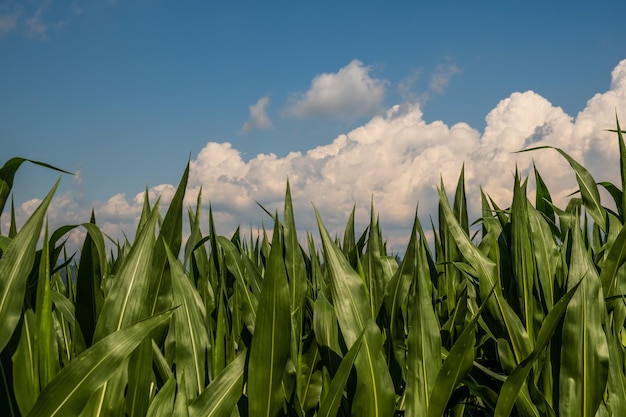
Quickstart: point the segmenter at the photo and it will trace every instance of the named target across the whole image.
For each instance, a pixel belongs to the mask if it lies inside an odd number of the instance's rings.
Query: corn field
[[[429,242],[417,214],[403,259],[388,254],[373,205],[369,227],[357,234],[353,210],[342,236],[331,236],[317,212],[319,240],[309,233],[304,245],[297,238],[289,184],[286,188],[283,215],[271,214],[274,229],[249,238],[237,231],[230,237],[218,235],[210,209],[204,224],[200,194],[195,207],[183,207],[189,164],[164,217],[147,196],[133,242],[116,242],[107,254],[106,237],[94,220],[49,231],[45,216],[57,185],[18,231],[11,204],[11,228],[0,233],[0,412],[1,416],[252,416],[366,416],[626,416],[626,267],[626,149],[618,121],[616,134],[622,184],[595,181],[586,169],[561,149],[529,149],[534,152],[558,152],[570,165],[580,188],[563,209],[555,206],[540,174],[535,168],[536,201],[527,198],[527,179],[515,174],[511,207],[501,208],[481,192],[482,215],[471,233],[462,168],[452,203],[441,183],[439,209],[433,240]],[[12,193],[14,175],[25,161],[60,170],[40,162],[13,157],[0,170],[0,213]],[[64,237],[76,227],[86,232],[80,252],[68,255]],[[183,221],[188,221],[190,236],[183,244]],[[612,199],[606,208],[601,201],[599,188]]]

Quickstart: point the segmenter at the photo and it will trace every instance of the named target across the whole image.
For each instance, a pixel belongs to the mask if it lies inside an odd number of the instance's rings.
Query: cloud
[[[54,2],[51,0],[35,0],[27,2],[7,1],[0,3],[0,37],[8,33],[16,31],[30,38],[42,40],[47,39],[51,30],[56,31],[61,30],[73,21],[84,12],[83,8],[79,6],[74,2]]]
[[[0,36],[1,36],[12,31],[17,27],[20,16],[20,12],[17,10],[9,10],[0,6]]]
[[[46,39],[49,26],[43,19],[43,15],[47,12],[48,7],[47,5],[39,8],[35,11],[34,15],[30,18],[26,19],[26,25],[31,36],[41,39]]]
[[[430,79],[429,86],[430,90],[440,94],[443,93],[448,86],[452,77],[456,74],[460,73],[461,69],[448,60],[444,63],[439,65],[432,74]]]
[[[449,126],[442,121],[426,122],[419,104],[396,105],[357,128],[337,137],[328,143],[304,152],[292,152],[282,157],[271,154],[260,154],[248,161],[229,143],[209,142],[190,163],[190,175],[185,205],[195,207],[196,197],[202,187],[203,203],[212,205],[219,233],[229,235],[241,224],[243,230],[272,224],[270,219],[257,205],[257,201],[271,212],[282,211],[286,179],[289,178],[298,229],[316,234],[317,227],[312,208],[314,203],[331,233],[342,233],[349,214],[355,204],[357,227],[364,228],[369,219],[369,209],[372,198],[391,250],[400,251],[408,239],[416,205],[424,225],[429,224],[429,215],[436,219],[438,198],[436,188],[441,177],[448,191],[453,192],[460,170],[464,164],[470,217],[475,220],[480,214],[480,187],[502,207],[508,207],[512,197],[513,176],[516,169],[524,175],[532,174],[533,161],[545,180],[556,205],[563,207],[568,195],[577,189],[575,175],[564,159],[553,150],[515,153],[525,147],[548,145],[561,148],[589,169],[596,180],[620,183],[616,134],[605,131],[615,127],[615,113],[626,119],[626,59],[613,70],[609,91],[594,95],[578,115],[572,116],[533,91],[516,92],[500,101],[486,116],[486,127],[483,133],[462,122]],[[98,221],[108,233],[118,236],[121,230],[132,234],[141,210],[143,193],[139,192],[133,200],[119,194],[95,207]],[[151,200],[161,193],[163,210],[173,195],[173,186],[166,184],[150,188]],[[52,209],[57,222],[66,213],[82,214],[74,202]],[[20,208],[22,220],[33,204],[29,203]],[[8,230],[8,218],[2,216],[2,230]],[[83,210],[82,217],[87,221],[89,210]],[[531,177],[528,197],[533,198]]]
[[[240,134],[245,134],[252,130],[257,129],[268,129],[272,128],[272,123],[267,114],[267,107],[270,101],[268,96],[264,96],[259,99],[256,104],[250,106],[249,109],[250,115],[249,120],[245,122],[240,131]]]
[[[284,112],[286,116],[298,118],[314,118],[351,119],[366,116],[371,116],[380,112],[386,89],[387,81],[370,77],[371,67],[365,66],[359,60],[354,60],[336,73],[325,73],[315,76],[308,91],[303,94],[295,94],[290,98],[290,102]]]

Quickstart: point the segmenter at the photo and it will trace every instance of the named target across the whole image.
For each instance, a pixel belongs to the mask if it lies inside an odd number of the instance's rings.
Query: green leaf
[[[154,231],[158,214],[158,203],[157,203],[129,252],[111,284],[102,308],[94,333],[94,342],[111,333],[149,316],[148,290],[155,238]]]
[[[615,240],[608,250],[599,278],[602,285],[603,292],[604,297],[609,297],[619,293],[619,289],[624,287],[626,282],[619,282],[619,271],[626,260],[626,227],[622,227]]]
[[[291,198],[291,194],[289,182],[287,182],[284,206],[284,233],[285,255],[285,263],[287,271],[287,276],[289,280],[292,336],[291,347],[291,357],[297,368],[299,368],[295,371],[299,373],[300,363],[298,359],[301,347],[303,314],[308,286],[307,279],[307,272],[301,247],[299,243],[295,225],[295,220]]]
[[[14,157],[5,162],[5,163],[0,170],[0,214],[4,211],[6,201],[12,189],[15,175],[18,169],[19,169],[23,162],[28,162],[54,170],[63,173],[74,175],[72,173],[42,162],[32,160],[19,157]]]
[[[101,288],[102,280],[108,276],[108,263],[106,257],[104,241],[101,231],[95,225],[95,218],[92,211],[91,223],[82,224],[88,232],[83,244],[78,269],[76,287],[76,299],[75,306],[77,313],[78,322],[87,346],[91,345],[93,341],[93,336],[99,315],[104,302],[104,295]]]
[[[426,249],[427,242],[423,241],[420,233],[420,241],[409,245],[415,252],[404,256],[414,259],[413,272],[414,279],[411,288],[411,297],[407,307],[409,316],[409,327],[407,345],[406,415],[407,417],[416,416],[424,416],[428,413],[430,398],[433,390],[440,388],[434,384],[441,367],[441,354],[442,346],[439,322],[433,307],[432,284]],[[412,241],[417,239],[417,233],[422,228],[416,215],[411,237]]]
[[[170,417],[172,414],[176,388],[176,380],[173,374],[172,374],[158,392],[150,404],[146,416],[149,417]]]
[[[167,323],[172,313],[168,311],[112,333],[97,342],[62,369],[46,387],[41,393],[32,409],[28,415],[30,417],[48,417],[74,415],[78,415],[91,395],[107,381],[118,369],[124,360],[154,329]]]
[[[550,221],[555,222],[555,216],[554,211],[552,207],[552,199],[549,191],[544,181],[536,167],[533,162],[533,167],[535,176],[536,190],[536,195],[535,208],[540,212],[544,214]]]
[[[165,246],[170,267],[175,306],[180,306],[174,313],[170,330],[175,332],[175,357],[177,381],[185,380],[186,394],[187,398],[192,399],[198,396],[205,386],[206,365],[207,352],[209,348],[209,339],[205,325],[206,315],[203,303],[199,295],[184,272],[180,263],[174,256],[167,246]]]
[[[335,245],[322,222],[316,209],[316,214],[324,251],[326,264],[329,271],[330,283],[333,304],[344,340],[350,349],[371,320],[370,315],[369,302],[363,282],[357,272],[353,270],[342,251]],[[356,359],[357,383],[353,405],[352,414],[362,416],[385,416],[392,415],[395,409],[395,394],[391,377],[384,356],[382,344],[382,336],[377,326],[370,326],[365,334],[362,349]]]
[[[469,372],[473,366],[474,354],[474,348],[476,340],[475,326],[480,314],[476,314],[470,322],[465,327],[452,347],[441,368],[438,373],[431,392],[428,410],[428,416],[433,417],[438,417],[443,415],[454,390],[460,382]]]
[[[242,349],[235,359],[225,367],[209,385],[189,406],[189,417],[213,417],[230,416],[232,411],[236,405],[243,392],[244,370],[246,362],[246,350]]]
[[[576,177],[585,207],[591,216],[602,230],[606,232],[606,218],[605,209],[602,207],[599,193],[596,182],[586,168],[585,168],[561,149],[550,146],[542,146],[524,150],[519,152],[526,152],[541,149],[553,149],[560,153],[567,161],[575,172]]]
[[[502,417],[509,416],[512,411],[518,396],[526,380],[528,375],[540,354],[544,351],[561,322],[563,316],[570,301],[579,287],[581,281],[569,290],[554,306],[547,315],[539,331],[533,352],[519,364],[507,378],[501,389],[495,411],[495,417]]]
[[[279,223],[275,222],[272,243],[262,285],[250,354],[248,378],[248,391],[250,415],[270,417],[276,416],[282,407],[283,401],[282,381],[285,368],[290,352],[291,334],[291,326],[289,298],[289,288],[285,263],[283,256],[284,247],[280,230]]]
[[[9,341],[20,319],[22,311],[22,304],[24,300],[28,276],[33,266],[35,259],[35,251],[42,227],[44,218],[48,207],[60,180],[57,180],[52,189],[13,239],[0,258],[0,318],[0,351],[2,351]]]
[[[508,343],[513,352],[516,363],[520,362],[530,354],[531,348],[527,333],[520,320],[503,295],[496,264],[476,248],[465,233],[452,213],[445,193],[439,189],[442,211],[452,234],[465,260],[475,271],[479,279],[479,285],[480,297],[485,301],[488,317],[484,317],[490,329],[499,340],[498,343]],[[488,297],[492,290],[494,292],[493,297]]]
[[[516,170],[513,199],[510,217],[511,227],[510,232],[511,248],[511,260],[514,273],[514,282],[503,284],[507,286],[516,286],[520,309],[525,327],[531,341],[535,338],[535,329],[534,316],[539,308],[534,297],[535,291],[535,278],[536,264],[532,239],[528,209],[529,204],[526,195],[526,183],[521,184],[519,176]]]
[[[166,245],[177,258],[179,254],[182,242],[182,228],[183,204],[189,173],[189,161],[169,206],[160,228],[158,240],[155,242],[152,263],[149,292],[148,298],[151,304],[148,311],[152,314],[170,308],[171,304],[171,283],[165,267],[167,264]],[[158,205],[153,209],[158,212]]]
[[[23,316],[22,326],[18,345],[12,358],[13,372],[13,384],[12,389],[21,415],[26,415],[35,403],[40,391],[38,363],[38,359],[36,355],[36,322],[35,315],[32,309],[27,309]]]
[[[59,369],[58,353],[54,338],[52,314],[52,306],[50,282],[50,255],[48,241],[48,228],[46,223],[40,259],[36,299],[37,342],[36,346],[37,358],[39,365],[39,383],[42,388],[46,386]]]
[[[591,417],[595,415],[602,401],[608,379],[609,354],[606,336],[603,328],[606,312],[599,277],[584,245],[579,225],[572,225],[571,248],[567,286],[568,291],[580,282],[580,287],[571,300],[565,314],[561,344],[561,353],[559,395],[559,415]]]
[[[154,373],[152,370],[152,340],[146,337],[139,345],[130,356],[128,367],[128,383],[126,393],[126,411],[129,417],[141,417],[146,415],[150,401],[150,387],[154,378]]]
[[[329,386],[328,393],[320,406],[317,417],[336,417],[346,385],[356,358],[362,346],[362,341],[365,334],[367,328],[371,328],[376,326],[374,322],[370,321],[368,325],[359,336],[355,342],[346,354],[340,364]]]

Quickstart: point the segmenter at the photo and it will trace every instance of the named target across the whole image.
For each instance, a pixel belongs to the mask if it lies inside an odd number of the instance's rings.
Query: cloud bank
[[[396,105],[357,128],[307,152],[293,152],[281,158],[273,154],[260,154],[245,162],[241,152],[228,143],[209,142],[191,162],[186,204],[193,207],[201,186],[205,204],[211,203],[219,232],[228,235],[239,225],[256,229],[263,220],[267,226],[271,221],[257,205],[257,201],[271,211],[282,211],[286,179],[290,181],[298,229],[318,234],[311,204],[318,208],[328,228],[337,232],[343,230],[347,218],[355,203],[358,223],[363,227],[368,223],[370,202],[372,198],[390,247],[400,252],[408,238],[416,206],[425,225],[429,223],[428,216],[437,217],[437,187],[441,176],[449,192],[453,191],[460,171],[464,164],[470,214],[474,219],[479,215],[481,186],[502,208],[510,204],[515,167],[524,175],[531,173],[534,162],[544,178],[557,205],[562,207],[567,195],[577,189],[575,177],[569,166],[554,150],[543,150],[519,154],[514,152],[530,147],[548,145],[561,148],[587,167],[598,181],[609,181],[619,184],[618,144],[615,134],[605,130],[615,128],[615,114],[626,120],[626,59],[612,70],[610,90],[594,95],[574,118],[533,91],[516,92],[501,101],[486,116],[486,128],[482,133],[463,122],[449,126],[442,121],[426,122],[418,104]],[[119,236],[122,229],[131,236],[141,209],[143,190],[132,199],[119,194],[95,206],[97,220],[108,234]],[[71,223],[82,217],[81,222],[88,220],[88,210],[80,206],[70,193],[55,199],[51,211],[51,222]],[[150,189],[151,196],[162,195],[162,205],[166,206],[173,194],[173,185],[163,184]],[[363,65],[355,61],[346,68],[366,75]],[[33,201],[22,204],[18,210],[23,216],[32,209]],[[3,230],[8,230],[8,215],[2,218]],[[319,89],[314,81],[312,91]]]

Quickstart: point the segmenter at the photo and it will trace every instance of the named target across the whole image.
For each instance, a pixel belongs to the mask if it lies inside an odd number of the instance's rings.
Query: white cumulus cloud
[[[270,101],[268,96],[264,96],[259,99],[256,104],[249,106],[249,120],[245,122],[240,131],[240,134],[245,134],[252,130],[259,129],[268,129],[272,128],[272,122],[269,118],[267,112],[267,107]]]
[[[361,61],[353,60],[346,66],[342,68],[336,73],[325,73],[315,76],[308,91],[302,94],[295,94],[291,97],[290,102],[284,113],[288,116],[299,118],[312,118],[350,119],[365,116],[371,116],[381,111],[387,83],[384,79],[371,78],[370,73],[372,68],[364,65]]]

